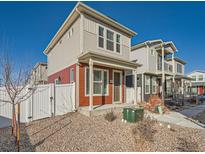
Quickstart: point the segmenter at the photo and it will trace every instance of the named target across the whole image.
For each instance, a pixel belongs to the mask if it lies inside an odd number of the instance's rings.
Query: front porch
[[[97,111],[102,109],[98,107],[103,105],[103,109],[106,108],[112,108],[112,105],[128,103],[126,97],[126,74],[136,74],[136,71],[139,64],[121,58],[113,57],[109,57],[104,54],[89,51],[84,53],[78,58],[79,64],[79,107],[89,111],[93,111],[93,110]],[[136,95],[135,95],[132,102],[133,104],[136,103]],[[134,94],[136,94],[136,83],[134,83],[134,89]]]
[[[123,108],[128,107],[136,107],[137,105],[129,103],[116,103],[118,104],[113,104],[97,105],[93,106],[93,110],[91,111],[90,112],[89,106],[81,107],[79,108],[78,112],[84,115],[89,116],[96,116],[103,115],[111,111],[118,110],[118,111],[122,111]]]

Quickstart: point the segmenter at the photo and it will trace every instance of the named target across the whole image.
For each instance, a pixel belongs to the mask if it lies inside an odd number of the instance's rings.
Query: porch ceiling
[[[138,69],[136,68],[141,66],[141,65],[137,63],[128,61],[120,58],[112,57],[102,54],[91,51],[88,51],[82,54],[78,57],[79,62],[85,63],[89,63],[89,60],[92,59],[94,64],[106,66],[116,68],[125,69],[129,69],[133,70],[134,69]]]

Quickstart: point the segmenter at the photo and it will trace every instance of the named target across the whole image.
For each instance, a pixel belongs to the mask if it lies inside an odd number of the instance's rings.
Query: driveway
[[[0,116],[0,128],[3,128],[11,126],[11,119],[5,118],[7,117]]]
[[[180,113],[186,116],[190,117],[195,116],[201,112],[205,111],[205,103],[198,105],[194,107],[188,108],[190,109],[185,109],[179,112]]]

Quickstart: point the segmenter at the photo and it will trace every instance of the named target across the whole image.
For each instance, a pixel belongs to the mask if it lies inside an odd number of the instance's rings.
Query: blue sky
[[[204,60],[205,54],[204,48],[205,40],[205,2],[85,2],[86,4],[99,11],[113,18],[122,24],[130,28],[139,34],[132,39],[132,44],[134,44],[148,40],[161,38],[166,41],[172,40],[175,44],[179,51],[177,55],[187,61],[186,72],[189,72],[196,69],[205,70]],[[18,63],[23,63],[29,66],[33,66],[37,62],[42,61],[46,61],[46,57],[43,53],[43,51],[47,45],[71,11],[77,2],[0,2],[0,43],[1,49],[7,47],[15,58]]]

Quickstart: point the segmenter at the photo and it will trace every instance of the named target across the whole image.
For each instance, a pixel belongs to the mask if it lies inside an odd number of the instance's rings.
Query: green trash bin
[[[127,121],[128,119],[129,114],[130,110],[130,108],[123,108],[123,119]]]
[[[144,109],[142,108],[124,108],[123,111],[123,119],[127,121],[128,122],[134,123],[139,121],[143,119],[144,115]]]

